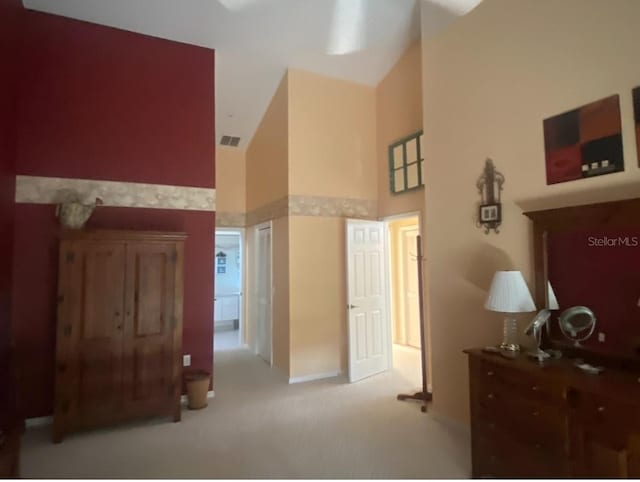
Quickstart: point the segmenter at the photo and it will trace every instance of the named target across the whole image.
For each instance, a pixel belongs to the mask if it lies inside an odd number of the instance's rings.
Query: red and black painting
[[[546,160],[547,185],[624,171],[624,164],[619,96],[615,95],[543,120]]]

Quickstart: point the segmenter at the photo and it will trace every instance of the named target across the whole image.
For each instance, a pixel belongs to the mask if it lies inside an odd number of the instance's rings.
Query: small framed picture
[[[220,274],[225,274],[226,272],[226,267],[224,266],[218,266],[217,269],[217,273]]]
[[[479,206],[479,219],[481,223],[497,222],[501,221],[501,204],[487,204]]]

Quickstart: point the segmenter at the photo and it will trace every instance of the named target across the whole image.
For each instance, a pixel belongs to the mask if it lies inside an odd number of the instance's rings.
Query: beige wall
[[[468,375],[463,348],[497,343],[501,335],[501,316],[486,312],[482,308],[494,270],[510,268],[521,269],[532,287],[532,259],[530,226],[522,210],[635,196],[640,178],[635,145],[630,89],[640,83],[640,64],[638,58],[640,3],[636,0],[485,0],[478,8],[452,25],[443,35],[423,41],[424,119],[428,187],[426,193],[427,270],[429,277],[429,304],[433,353],[434,413],[468,422]],[[626,172],[549,186],[545,179],[542,119],[615,93],[620,94]],[[474,226],[478,197],[475,185],[486,157],[491,157],[506,179],[503,194],[503,223],[500,234],[485,235]]]
[[[246,208],[248,212],[253,210],[287,195],[289,175],[288,168],[289,117],[288,86],[288,75],[285,75],[280,84],[254,136],[247,149],[246,156]]]
[[[285,75],[272,100],[246,152],[246,210],[251,211],[284,197],[288,194],[288,81]],[[274,366],[286,374],[289,373],[289,228],[287,218],[280,218],[272,221],[272,251],[273,255],[272,278],[273,347],[272,352]],[[245,298],[246,314],[246,342],[252,347],[254,342],[255,310],[255,272],[256,266],[255,253],[256,247],[255,226],[247,226],[247,294]]]
[[[375,157],[376,116],[375,107],[375,88],[298,70],[289,70],[290,193],[296,195],[311,195],[374,200],[377,196],[377,171],[372,168]]]
[[[245,149],[218,146],[216,149],[216,211],[228,213],[244,213],[246,208],[246,153]]]
[[[289,131],[290,195],[321,196],[373,200],[377,199],[377,172],[375,168],[376,102],[375,88],[292,69],[289,73]],[[289,218],[290,236],[290,309],[291,377],[304,377],[346,371],[347,331],[346,327],[345,218],[309,216],[293,216]]]
[[[347,331],[346,327],[345,222],[343,218],[294,216],[290,218],[290,256],[291,278],[290,282],[291,364],[291,377],[299,377],[339,372],[346,370]]]
[[[380,218],[409,213],[419,213],[421,232],[423,239],[423,252],[425,235],[424,227],[425,211],[425,188],[401,194],[392,194],[389,185],[389,145],[422,129],[423,123],[422,102],[422,49],[421,42],[417,41],[409,47],[394,66],[376,88],[377,141],[376,146],[378,177],[378,214]],[[430,384],[431,377],[430,354],[430,338],[426,338],[428,379]],[[425,184],[429,185],[430,179],[425,175]],[[426,283],[425,285],[425,301],[426,299]],[[427,335],[430,330],[427,325]]]
[[[424,189],[416,190],[408,193],[396,195],[391,193],[389,181],[389,159],[388,148],[390,144],[422,129],[422,106],[421,45],[419,41],[411,45],[376,88],[377,141],[376,146],[378,177],[378,209],[380,218],[392,215],[424,210]]]

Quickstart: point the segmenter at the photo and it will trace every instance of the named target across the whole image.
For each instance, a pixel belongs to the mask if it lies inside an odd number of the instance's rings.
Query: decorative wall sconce
[[[502,174],[496,170],[492,160],[487,158],[485,164],[484,171],[477,181],[476,185],[481,199],[478,212],[477,227],[483,227],[486,235],[492,230],[499,234],[499,227],[501,224],[501,203],[500,194],[505,180]]]

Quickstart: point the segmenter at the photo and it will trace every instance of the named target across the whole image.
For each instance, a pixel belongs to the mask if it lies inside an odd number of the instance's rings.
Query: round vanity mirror
[[[563,311],[559,318],[559,326],[564,336],[568,339],[574,342],[575,346],[580,346],[580,342],[589,338],[593,333],[595,329],[596,319],[594,313],[588,308],[584,306],[574,306]]]

